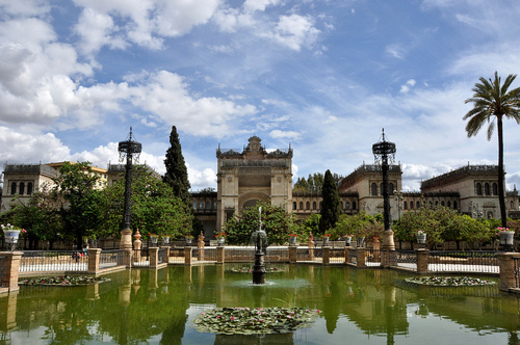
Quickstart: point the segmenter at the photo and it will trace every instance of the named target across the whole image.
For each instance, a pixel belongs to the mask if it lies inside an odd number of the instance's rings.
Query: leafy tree
[[[319,230],[321,234],[323,234],[335,226],[337,221],[339,220],[339,216],[342,214],[341,203],[338,191],[338,188],[330,171],[331,170],[327,170],[325,174],[322,190],[322,207],[320,212],[321,216]]]
[[[269,203],[262,202],[258,202],[255,207],[244,209],[241,216],[236,215],[225,224],[224,229],[228,243],[233,244],[248,244],[254,231],[258,230],[259,222],[259,215],[258,208],[262,206],[262,224],[265,225],[265,230],[270,244],[282,244],[288,240],[290,234],[296,230],[301,231],[296,234],[303,236],[303,231],[294,225],[294,219],[292,214],[287,212],[281,207],[273,206]]]
[[[169,185],[173,189],[174,195],[178,197],[187,205],[191,205],[191,196],[189,192],[190,187],[186,165],[183,156],[178,134],[175,126],[172,126],[170,137],[170,148],[167,150],[164,162],[166,168],[166,172],[162,180]]]
[[[179,197],[175,196],[170,186],[154,177],[150,171],[145,166],[139,165],[134,166],[132,185],[132,229],[140,228],[139,229],[145,238],[151,233],[159,235],[169,235],[175,238],[179,238],[191,233],[193,217],[189,208]],[[104,192],[105,196],[104,202],[106,206],[103,216],[107,230],[104,234],[106,236],[110,234],[119,234],[120,225],[123,220],[123,215],[124,179],[121,179],[112,186],[106,188]]]
[[[331,237],[334,238],[344,238],[346,235],[358,237],[371,237],[380,236],[379,234],[382,217],[380,214],[375,216],[369,215],[363,210],[353,215],[342,214],[339,219],[334,228],[330,229]]]
[[[66,162],[59,168],[60,176],[53,179],[55,186],[53,192],[60,196],[65,203],[62,205],[61,210],[64,223],[64,238],[69,237],[74,239],[79,249],[82,246],[83,238],[88,235],[94,233],[100,224],[101,218],[100,206],[101,196],[101,192],[94,188],[98,180],[97,176],[93,174],[90,166],[90,162],[84,162],[72,163]]]
[[[473,89],[474,95],[465,101],[465,103],[473,103],[473,108],[462,118],[465,120],[469,119],[466,128],[468,137],[476,135],[485,123],[489,123],[487,134],[488,141],[492,136],[496,121],[498,136],[498,193],[502,228],[507,226],[504,185],[503,118],[511,118],[520,124],[520,88],[507,91],[517,76],[509,74],[501,86],[501,79],[495,71],[494,80],[490,79],[480,78],[480,83],[476,83]]]

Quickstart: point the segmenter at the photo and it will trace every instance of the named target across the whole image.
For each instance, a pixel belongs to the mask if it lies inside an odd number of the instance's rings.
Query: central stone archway
[[[239,199],[239,206],[240,210],[244,210],[244,209],[253,207],[260,201],[265,202],[269,202],[270,200],[269,195],[259,192],[251,192],[240,196]]]

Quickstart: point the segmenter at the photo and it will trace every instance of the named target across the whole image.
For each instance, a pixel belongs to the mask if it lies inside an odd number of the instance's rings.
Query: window
[[[317,209],[317,205],[316,202],[313,202],[312,207],[313,210],[316,210]]]
[[[371,195],[373,196],[377,196],[377,185],[376,183],[372,183],[371,188]]]
[[[493,218],[493,214],[490,210],[487,215],[488,220],[489,219],[492,219]]]
[[[441,201],[441,206],[444,207],[445,206],[445,202],[443,201]]]
[[[480,183],[477,183],[476,186],[476,194],[478,195],[482,195],[482,187]]]
[[[208,200],[208,202],[206,202],[206,210],[210,210],[211,208],[211,204]]]
[[[303,204],[303,202],[300,202],[299,206],[300,204],[299,209],[302,210],[304,209]]]
[[[357,207],[356,202],[352,202],[352,209],[355,210],[356,210],[356,205]]]
[[[510,201],[510,209],[513,210],[514,208],[514,202],[512,201]]]
[[[13,182],[11,186],[11,193],[12,195],[16,194],[17,186],[16,182]]]
[[[27,193],[28,195],[32,195],[33,188],[33,184],[32,182],[28,182],[27,187]]]
[[[489,183],[485,183],[485,194],[486,196],[490,195],[490,187]]]
[[[410,209],[413,210],[414,208],[414,203],[412,200],[410,203]]]
[[[25,186],[24,182],[20,182],[19,189],[19,193],[20,195],[24,195],[25,190]]]
[[[451,208],[451,201],[448,201],[447,203],[447,207],[450,208]]]
[[[293,210],[296,210],[297,208],[297,203],[295,202],[293,202]]]
[[[322,208],[322,202],[320,202],[319,205],[319,210],[323,209]]]
[[[216,210],[217,208],[217,202],[213,202],[213,210]]]
[[[403,204],[403,209],[406,210],[407,210],[407,201],[404,201]]]
[[[453,203],[453,207],[454,209],[458,209],[457,205],[457,201],[454,201]]]
[[[310,202],[306,202],[306,210],[310,210]]]
[[[498,195],[498,187],[497,183],[493,183],[492,187],[493,191],[493,195]]]
[[[350,202],[346,201],[345,204],[345,209],[348,210],[350,209]]]
[[[389,191],[389,195],[394,195],[394,187],[393,183],[389,183],[388,188],[389,188],[388,193]]]
[[[436,207],[440,204],[439,203],[438,201],[435,201],[435,205]]]
[[[420,203],[418,200],[416,203],[416,209],[420,209]]]
[[[200,201],[199,205],[199,209],[203,210],[204,208],[204,202],[202,201]]]
[[[197,209],[197,202],[195,202],[197,201],[193,202],[193,209]]]

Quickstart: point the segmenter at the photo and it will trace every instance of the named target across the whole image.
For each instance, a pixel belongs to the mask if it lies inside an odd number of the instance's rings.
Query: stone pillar
[[[345,263],[350,263],[350,258],[351,252],[354,248],[350,246],[345,246],[344,251],[345,259]]]
[[[428,262],[429,264],[429,250],[427,249],[422,248],[416,250],[417,260],[417,273],[420,274],[427,274],[429,271]]]
[[[204,261],[204,249],[205,245],[203,232],[201,231],[200,235],[198,237],[197,248],[198,246],[198,258],[197,256],[198,261]]]
[[[99,270],[100,259],[101,249],[99,248],[90,248],[87,250],[88,256],[88,268],[87,270],[89,274],[95,274],[99,273],[100,269]]]
[[[226,263],[225,262],[225,246],[218,246],[216,247],[217,263],[222,264]]]
[[[373,257],[375,262],[380,262],[381,258],[381,242],[380,242],[378,237],[375,237],[372,243],[371,242],[373,253]]]
[[[142,243],[140,239],[142,237],[139,231],[139,229],[137,229],[136,233],[134,236],[135,240],[134,241],[134,254],[135,262],[140,262],[141,260],[141,253]]]
[[[296,263],[297,261],[297,246],[290,246],[288,247],[289,255],[289,262],[292,263]]]
[[[506,252],[508,253],[497,253],[496,255],[499,261],[500,278],[500,282],[499,289],[502,291],[508,291],[512,288],[518,288],[517,283],[515,276],[515,258],[520,258],[520,253]]]
[[[322,247],[322,257],[323,255],[322,263],[326,265],[330,263],[330,257],[331,247],[329,246],[326,246]]]
[[[192,263],[192,252],[193,248],[191,247],[184,247],[184,251],[185,263],[187,265],[191,265]]]
[[[120,249],[131,249],[132,247],[132,238],[131,240],[132,235],[132,231],[129,229],[123,229],[125,230],[121,231],[121,236]]]
[[[150,266],[148,267],[152,268],[156,268],[158,265],[158,256],[159,248],[157,247],[150,247],[152,248],[148,248],[149,252]]]
[[[0,255],[6,257],[5,266],[4,276],[2,277],[4,282],[7,282],[8,290],[10,292],[18,291],[19,289],[18,283],[19,273],[19,269],[21,258],[23,253],[19,251],[1,252],[0,251]]]
[[[314,261],[314,249],[315,243],[313,240],[313,236],[311,231],[309,234],[308,242],[309,258],[310,261]]]
[[[381,267],[386,268],[393,266],[395,266],[395,250],[387,249],[383,248],[381,251]]]
[[[164,246],[160,248],[163,249],[165,253],[165,263],[169,264],[169,259],[171,247],[169,246]]]
[[[357,261],[357,267],[366,267],[365,250],[364,248],[358,248],[356,249]]]

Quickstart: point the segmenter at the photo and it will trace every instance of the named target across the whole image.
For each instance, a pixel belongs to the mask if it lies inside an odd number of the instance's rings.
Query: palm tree
[[[494,80],[481,77],[480,82],[475,84],[473,97],[466,100],[465,103],[473,103],[473,107],[463,118],[463,120],[469,119],[466,128],[468,137],[476,135],[485,122],[489,123],[487,134],[488,141],[490,140],[495,126],[495,118],[498,135],[498,189],[501,220],[502,227],[506,227],[507,222],[506,213],[504,189],[504,182],[503,141],[503,118],[513,118],[518,123],[520,123],[520,87],[509,91],[508,90],[510,86],[515,79],[517,75],[508,75],[502,86],[501,79],[495,71]]]

